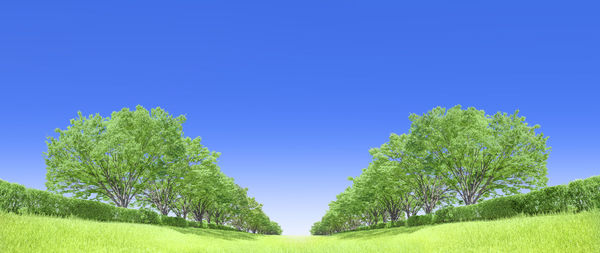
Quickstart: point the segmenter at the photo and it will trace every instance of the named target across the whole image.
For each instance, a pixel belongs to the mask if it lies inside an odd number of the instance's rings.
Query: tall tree
[[[64,130],[56,129],[59,138],[49,137],[47,143],[48,149],[46,153],[47,177],[46,185],[49,190],[59,193],[69,193],[78,198],[89,198],[111,202],[120,207],[126,207],[146,188],[154,169],[156,169],[162,158],[167,157],[173,160],[177,160],[178,153],[182,147],[182,124],[185,120],[184,116],[174,117],[162,109],[158,107],[149,111],[138,105],[134,111],[124,108],[120,111],[111,113],[111,117],[104,118],[98,114],[85,117],[79,111],[78,118],[71,120],[70,125]]]
[[[217,195],[217,192],[222,190],[223,181],[226,180],[226,176],[221,172],[218,166],[205,166],[193,165],[192,172],[187,178],[188,186],[187,190],[184,194],[190,197],[190,210],[195,220],[199,222],[206,218],[210,222],[210,216],[205,216],[214,203]]]
[[[407,191],[398,196],[403,196],[403,210],[409,214],[414,215],[418,210],[417,206],[421,206],[426,213],[431,213],[442,201],[451,199],[449,192],[449,188],[438,171],[436,161],[430,159],[427,152],[420,148],[416,147],[410,136],[405,134],[399,135],[395,134],[391,134],[388,142],[384,144],[378,149],[372,150],[371,152],[375,160],[390,164],[394,171],[393,175],[400,181],[404,183],[403,188]]]
[[[199,137],[192,139],[188,137],[183,140],[184,145],[175,158],[168,156],[163,156],[157,164],[157,168],[153,170],[144,193],[144,197],[145,202],[149,203],[164,215],[167,215],[174,205],[178,197],[184,189],[186,184],[185,179],[188,177],[193,165],[204,166],[213,166],[219,154],[215,152],[211,152],[201,144],[201,140]],[[180,212],[178,208],[175,212]],[[187,213],[184,209],[185,217]]]
[[[429,159],[434,161],[436,174],[442,176],[446,184],[459,195],[466,205],[474,204],[481,199],[498,193],[513,194],[522,189],[534,189],[545,185],[547,181],[547,174],[546,163],[550,148],[546,145],[547,139],[543,134],[535,132],[540,125],[529,126],[525,121],[525,117],[518,116],[518,111],[511,115],[499,112],[491,116],[480,110],[471,107],[465,110],[459,105],[448,110],[438,107],[421,116],[414,114],[410,116],[412,123],[410,133],[413,147],[420,149],[422,153],[426,153]]]

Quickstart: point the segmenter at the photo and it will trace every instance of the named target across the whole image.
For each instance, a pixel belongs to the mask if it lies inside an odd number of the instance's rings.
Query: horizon
[[[0,179],[44,190],[46,170],[42,153],[46,151],[45,137],[55,136],[54,128],[64,129],[80,110],[85,115],[100,113],[103,117],[124,107],[134,108],[139,104],[149,109],[159,106],[175,116],[186,115],[183,131],[187,137],[201,136],[203,145],[222,154],[218,163],[224,173],[231,177],[261,203],[266,214],[281,225],[284,235],[308,235],[311,225],[320,219],[336,196],[352,183],[346,178],[358,176],[370,161],[369,149],[383,144],[391,133],[406,133],[410,126],[409,113],[422,114],[437,106],[449,108],[458,104],[483,110],[488,114],[519,111],[529,125],[539,124],[552,149],[548,161],[549,186],[600,174],[599,123],[596,85],[600,83],[599,19],[591,6],[575,5],[566,6],[543,2],[519,3],[520,8],[498,3],[439,3],[432,6],[390,3],[387,7],[358,3],[239,3],[235,8],[222,3],[176,3],[172,5],[119,3],[120,8],[92,3],[39,3],[32,6],[21,2],[1,4],[0,29],[4,33],[0,43],[0,107],[5,108],[0,133]]]

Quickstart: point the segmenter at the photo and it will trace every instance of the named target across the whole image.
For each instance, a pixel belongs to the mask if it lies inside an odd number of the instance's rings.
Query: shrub
[[[455,208],[452,209],[449,216],[452,217],[450,221],[456,222],[471,221],[480,219],[477,211],[478,207],[477,205],[469,205],[467,206],[463,206]]]
[[[48,192],[35,189],[29,189],[21,185],[0,180],[0,211],[10,212],[22,214],[27,213],[39,215],[43,215],[63,217],[67,217],[71,216],[84,219],[103,221],[109,221],[139,223],[152,224],[161,224],[180,227],[207,227],[206,222],[189,222],[184,218],[163,216],[151,210],[143,208],[138,210],[117,207],[104,203],[95,201],[70,198]],[[228,226],[211,224],[209,227],[214,229],[233,230],[237,229]]]
[[[123,208],[119,207],[115,207],[115,216],[114,220],[119,222],[138,223],[142,223],[142,214],[139,210]]]
[[[597,208],[600,208],[600,176],[594,176],[583,180],[588,184],[589,188],[589,189],[592,193],[592,198],[593,206]]]
[[[404,226],[404,220],[397,220],[395,221],[390,221],[386,223],[385,227],[388,228]]]
[[[433,213],[429,213],[429,214],[424,215],[419,218],[419,225],[429,225],[434,224],[435,217]]]
[[[596,205],[596,201],[600,196],[600,180],[598,176],[594,176],[584,180],[575,180],[566,185],[559,185],[545,188],[525,194],[517,195],[521,198],[520,209],[515,207],[515,209],[529,215],[533,215],[568,211],[572,205],[577,212],[593,209]]]
[[[370,229],[369,226],[360,226],[356,228],[355,231],[359,231],[368,230]]]
[[[170,217],[165,215],[161,215],[161,224],[163,225],[181,227],[187,227],[188,225],[188,224],[187,220],[180,217]]]
[[[435,219],[434,223],[438,224],[441,223],[451,222],[452,220],[451,214],[454,207],[452,206],[447,206],[436,211],[435,214]]]
[[[508,199],[511,203],[512,208],[516,214],[524,213],[525,207],[525,201],[529,200],[527,199],[529,198],[525,195],[527,194],[520,194],[518,195],[514,195],[502,197]]]
[[[398,221],[393,222],[392,226],[394,227],[398,227],[405,226],[405,220],[396,220]]]
[[[202,228],[202,224],[201,222],[191,221],[187,221],[188,223],[188,227],[201,228]]]
[[[563,185],[556,185],[558,186],[548,187],[532,193],[537,201],[538,205],[538,214],[553,213],[559,212],[563,212],[567,211],[569,203],[568,198],[568,190],[567,186]]]
[[[594,207],[594,200],[599,193],[598,191],[594,192],[593,182],[589,182],[582,180],[578,179],[573,181],[568,184],[568,193],[570,201],[575,207],[578,212],[584,210],[588,210]],[[593,181],[593,179],[588,181]]]
[[[69,213],[74,216],[85,219],[95,220],[102,221],[111,221],[115,220],[116,216],[115,211],[115,207],[100,202],[92,201],[77,199],[70,199],[67,204],[69,207]]]
[[[5,181],[0,180],[0,209],[5,210],[3,211],[18,213],[21,207],[21,203],[25,203],[26,194],[25,193],[26,189],[24,186],[16,184],[12,184]]]
[[[26,189],[24,193],[25,197],[19,209],[19,213],[26,213],[42,215],[57,216],[64,216],[68,214],[68,211],[62,208],[62,200],[59,196],[52,194],[48,192],[31,189]]]
[[[388,225],[387,224],[383,222],[379,222],[381,223],[373,224],[369,225],[368,228],[371,229],[377,229],[384,228]]]
[[[500,197],[502,198],[497,198],[484,201],[478,205],[478,209],[481,219],[488,220],[510,217],[517,215],[519,213],[514,209],[516,199],[508,197]]]
[[[155,212],[151,210],[145,208],[141,208],[139,211],[141,212],[141,222],[147,224],[160,224],[160,219],[158,213]]]
[[[409,226],[416,226],[420,223],[418,222],[419,216],[417,215],[412,215],[414,216],[410,216],[406,221],[406,225]]]
[[[409,226],[413,226],[428,225],[433,224],[434,220],[434,215],[430,213],[431,214],[421,215],[414,215],[408,218],[406,222],[406,225]]]
[[[600,176],[595,176],[582,180],[576,180],[571,182],[567,185],[561,185],[549,187],[523,194],[500,197],[483,201],[478,204],[456,207],[450,206],[442,208],[436,211],[434,215],[430,214],[428,215],[412,216],[405,221],[391,222],[385,225],[386,227],[403,226],[401,225],[414,226],[452,222],[456,222],[480,220],[491,220],[512,217],[522,213],[530,215],[563,212],[573,209],[578,212],[595,208],[600,208]],[[379,224],[358,228],[362,230],[380,228],[383,224]]]

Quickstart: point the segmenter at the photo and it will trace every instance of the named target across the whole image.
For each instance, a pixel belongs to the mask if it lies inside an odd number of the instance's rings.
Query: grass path
[[[107,223],[82,220],[20,215],[0,213],[0,252],[600,252],[600,211],[575,214],[565,214],[531,217],[523,217],[494,221],[458,223],[420,227],[384,229],[344,233],[331,236],[272,236],[256,235],[239,232],[202,229],[165,227],[148,225],[120,223]]]

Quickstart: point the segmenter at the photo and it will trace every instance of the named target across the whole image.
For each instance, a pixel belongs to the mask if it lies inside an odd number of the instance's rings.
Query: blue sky
[[[233,177],[264,205],[265,212],[282,226],[285,234],[308,234],[309,227],[324,214],[330,201],[349,184],[346,177],[358,175],[370,160],[368,149],[383,144],[391,132],[402,133],[408,130],[410,113],[423,113],[436,106],[474,106],[487,112],[520,110],[530,124],[539,124],[552,149],[548,163],[549,184],[553,185],[600,174],[599,93],[595,86],[600,84],[600,18],[597,14],[598,6],[590,2],[509,1],[421,2],[415,4],[367,1],[233,2],[214,1],[128,2],[32,2],[0,3],[0,106],[3,110],[0,126],[0,178],[45,190],[44,140],[57,128],[65,128],[78,111],[106,115],[123,107],[162,107],[176,115],[185,114],[188,119],[183,128],[187,136],[202,136],[205,146],[222,153],[220,164],[225,173]]]

